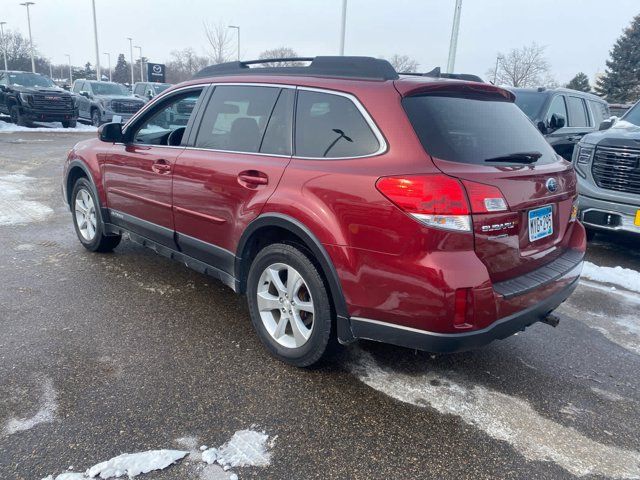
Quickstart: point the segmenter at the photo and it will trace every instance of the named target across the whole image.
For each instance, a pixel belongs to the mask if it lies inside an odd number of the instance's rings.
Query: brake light
[[[466,180],[462,180],[467,192],[469,199],[472,213],[490,213],[494,212],[507,211],[508,209],[506,201],[500,190],[494,186],[474,182]]]
[[[380,178],[376,183],[376,188],[386,197],[400,208],[422,223],[429,226],[460,231],[471,231],[471,222],[469,205],[463,187],[459,180],[445,175],[436,174],[434,175],[420,175],[385,177]]]

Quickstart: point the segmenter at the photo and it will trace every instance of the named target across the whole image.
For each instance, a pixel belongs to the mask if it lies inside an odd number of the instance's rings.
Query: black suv
[[[0,71],[0,112],[11,116],[11,121],[21,126],[27,126],[32,122],[61,122],[64,128],[75,127],[78,115],[78,109],[71,94],[59,87],[47,77],[35,73],[16,71]]]
[[[516,97],[515,102],[520,108],[534,123],[557,153],[567,160],[571,160],[574,148],[584,135],[598,130],[602,121],[609,119],[610,115],[608,104],[602,99],[592,94],[564,88],[547,89],[542,87],[537,89],[519,88],[508,88]]]

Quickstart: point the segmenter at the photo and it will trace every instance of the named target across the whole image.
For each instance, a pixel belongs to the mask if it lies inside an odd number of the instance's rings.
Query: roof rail
[[[318,56],[312,57],[278,58],[258,60],[229,62],[206,67],[196,74],[193,78],[234,75],[272,75],[323,76],[345,78],[380,80],[394,80],[399,78],[398,74],[388,61],[371,57],[351,56]],[[310,62],[309,66],[289,66],[250,68],[250,66],[274,62]]]
[[[457,73],[442,73],[440,67],[435,67],[434,69],[428,72],[424,73],[408,72],[403,72],[399,75],[425,76],[423,77],[443,78],[471,81],[485,83],[483,79],[476,75],[471,74]]]

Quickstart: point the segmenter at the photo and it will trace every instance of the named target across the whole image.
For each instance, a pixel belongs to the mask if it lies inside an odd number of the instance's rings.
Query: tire
[[[332,333],[332,309],[327,289],[317,269],[305,254],[291,245],[279,244],[272,244],[259,252],[251,264],[247,281],[247,299],[251,319],[261,341],[273,356],[282,361],[297,367],[308,367],[319,361],[327,352]],[[296,282],[289,286],[290,275],[295,275]],[[280,279],[279,288],[277,280],[272,281],[274,273]],[[258,301],[258,291],[262,300]]]
[[[596,233],[596,231],[592,229],[587,228],[585,229],[586,233],[586,237],[587,241],[593,241],[595,237]]]
[[[64,121],[62,123],[63,128],[76,128],[77,126],[77,119],[72,119],[74,120]]]
[[[100,126],[102,122],[100,113],[98,109],[95,108],[91,110],[91,124],[96,127]]]
[[[121,235],[105,235],[104,230],[104,224],[102,219],[98,201],[92,185],[85,177],[78,179],[74,185],[72,192],[71,200],[73,224],[78,238],[83,246],[88,250],[94,252],[110,252],[121,242]]]
[[[15,105],[11,107],[10,113],[11,121],[17,125],[20,126],[24,126],[24,127],[28,126],[28,123],[24,118],[19,108],[19,107]]]

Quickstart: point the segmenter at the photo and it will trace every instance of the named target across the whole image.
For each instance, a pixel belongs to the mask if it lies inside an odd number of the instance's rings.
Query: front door
[[[291,157],[292,147],[292,123],[295,89],[273,85],[269,86],[219,85],[214,90],[202,116],[197,136],[191,140],[193,148],[187,149],[178,159],[174,173],[174,209],[175,227],[180,248],[187,254],[232,274],[234,257],[240,236],[248,224],[259,215],[264,205],[275,189]]]
[[[173,240],[172,185],[173,171],[177,158],[184,150],[182,139],[189,125],[174,125],[167,121],[168,115],[175,105],[181,102],[197,102],[202,92],[202,86],[192,89],[184,90],[168,97],[139,117],[134,123],[127,126],[124,132],[124,143],[115,145],[102,165],[104,186],[106,192],[111,221],[145,237],[171,247],[176,246]]]

